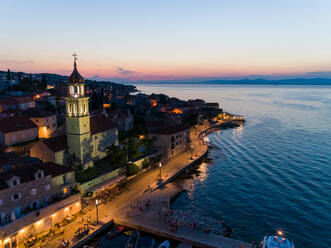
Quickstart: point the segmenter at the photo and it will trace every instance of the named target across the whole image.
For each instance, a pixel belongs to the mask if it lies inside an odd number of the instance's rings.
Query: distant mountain
[[[308,79],[304,78],[295,78],[293,79],[270,80],[264,79],[243,79],[237,80],[233,79],[223,80],[225,79],[217,80],[195,81],[177,81],[175,80],[171,81],[153,82],[145,82],[143,83],[160,84],[221,84],[244,85],[331,85],[331,79],[329,78],[312,78]]]

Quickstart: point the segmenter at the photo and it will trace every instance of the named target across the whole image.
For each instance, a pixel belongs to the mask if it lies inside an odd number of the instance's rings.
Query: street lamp
[[[163,163],[159,162],[160,174],[159,173],[160,177],[160,181],[161,179],[161,172],[162,164]]]
[[[193,144],[191,144],[191,160],[193,160]]]
[[[96,221],[98,224],[98,208],[100,203],[98,199],[95,200],[96,206]]]

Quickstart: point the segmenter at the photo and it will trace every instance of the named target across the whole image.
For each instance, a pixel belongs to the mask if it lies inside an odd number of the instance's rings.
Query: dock
[[[151,206],[144,209],[143,213],[138,211],[126,213],[118,212],[115,216],[114,223],[134,229],[136,229],[169,239],[178,241],[178,242],[191,244],[195,247],[218,248],[252,248],[251,244],[241,241],[215,234],[203,232],[200,230],[182,227],[178,227],[176,232],[171,231],[168,224],[164,221],[164,216],[160,215],[160,211],[165,205],[169,207],[171,199],[183,191],[183,188],[178,186],[176,183],[169,183],[163,187],[146,195],[141,201],[143,203],[149,200],[151,201]]]

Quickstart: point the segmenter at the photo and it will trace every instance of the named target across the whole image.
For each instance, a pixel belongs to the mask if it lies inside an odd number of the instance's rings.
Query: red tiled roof
[[[46,162],[48,163],[44,163],[43,166],[46,172],[52,176],[53,177],[54,177],[70,172],[74,171],[70,166],[66,166],[55,164],[56,163]]]
[[[94,134],[102,132],[108,130],[113,129],[117,127],[115,123],[114,123],[108,118],[104,115],[103,114],[101,115],[91,116],[90,121],[91,134]]]
[[[60,136],[59,136],[43,140],[42,142],[54,152],[57,152],[65,149],[68,148],[67,142],[67,138],[66,135],[62,135]]]
[[[43,109],[29,108],[31,109],[29,109],[22,111],[21,112],[23,116],[26,116],[32,118],[37,118],[46,117],[55,116],[56,114],[47,110]]]
[[[24,103],[33,102],[33,101],[30,97],[26,96],[24,97],[14,97],[13,100],[16,101],[16,102],[22,104],[20,103]]]
[[[29,118],[20,116],[15,116],[17,117],[6,118],[1,120],[0,123],[0,131],[4,133],[8,133],[13,132],[30,129],[34,128],[38,128],[37,127]]]
[[[169,135],[184,131],[184,130],[188,130],[190,128],[189,125],[185,124],[182,123],[175,126],[167,126],[159,128],[154,131],[150,132],[156,134],[160,134]]]
[[[50,175],[53,177],[72,171],[74,171],[69,167],[63,166],[52,163],[39,163],[37,164],[21,166],[15,168],[11,170],[0,173],[0,189],[8,188],[8,184],[5,182],[15,176],[20,177],[21,184],[24,183],[35,180],[34,174],[39,170],[45,171],[44,172],[44,176],[46,176]]]

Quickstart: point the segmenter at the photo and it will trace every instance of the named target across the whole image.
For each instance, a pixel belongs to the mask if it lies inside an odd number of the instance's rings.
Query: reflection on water
[[[203,173],[193,181],[193,188],[187,193],[182,194],[172,205],[176,208],[188,209],[225,220],[232,228],[234,237],[248,241],[262,239],[264,234],[273,232],[279,228],[284,229],[295,242],[296,247],[315,248],[324,248],[331,247],[331,236],[329,231],[331,224],[331,151],[331,86],[267,86],[169,85],[141,86],[137,87],[148,93],[157,92],[184,99],[204,97],[207,102],[219,102],[221,107],[229,112],[244,115],[246,120],[245,126],[211,134],[208,138],[208,142],[219,149],[210,149],[210,156],[213,161],[210,165],[202,166]]]

